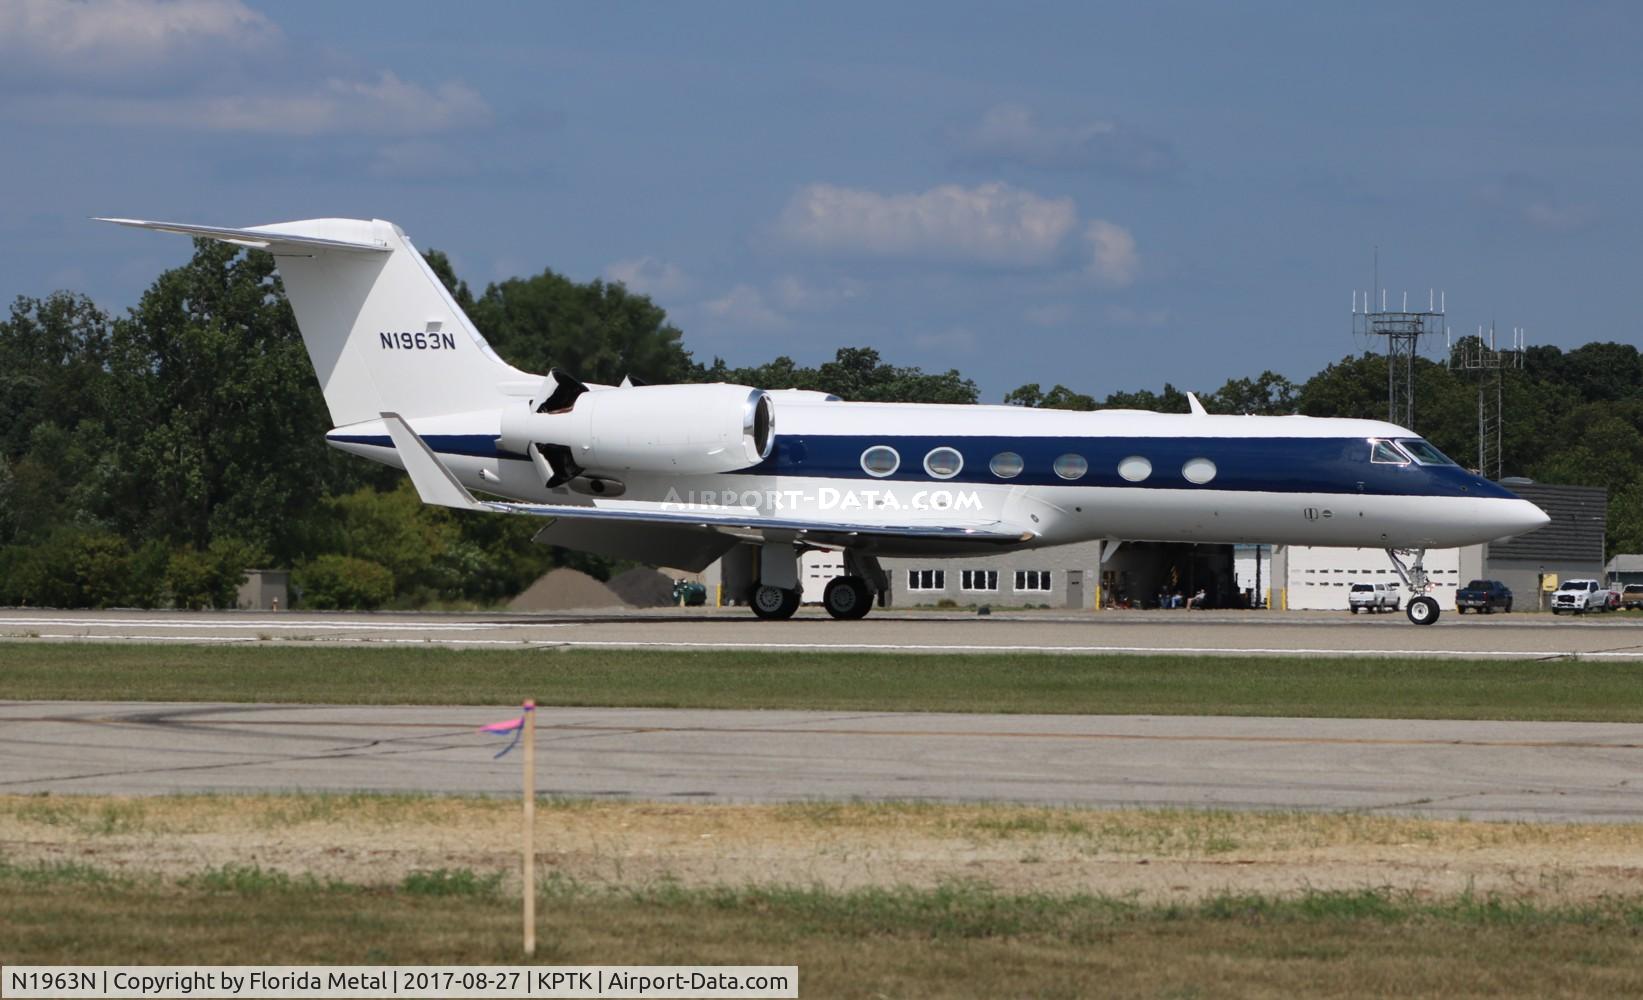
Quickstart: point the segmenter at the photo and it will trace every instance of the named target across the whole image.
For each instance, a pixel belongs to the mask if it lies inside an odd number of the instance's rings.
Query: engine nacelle
[[[502,411],[500,443],[505,450],[537,457],[538,452],[560,472],[565,458],[579,471],[614,474],[622,472],[708,474],[738,471],[759,463],[770,454],[774,441],[774,406],[767,393],[750,387],[724,384],[636,386],[594,390],[577,395],[569,409],[546,413],[534,412],[535,401],[521,399]]]

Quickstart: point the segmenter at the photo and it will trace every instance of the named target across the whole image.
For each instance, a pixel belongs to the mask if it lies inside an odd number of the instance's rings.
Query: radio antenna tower
[[[1440,294],[1429,289],[1428,310],[1410,311],[1408,293],[1404,291],[1400,310],[1389,310],[1386,289],[1377,289],[1379,302],[1371,292],[1353,292],[1353,334],[1385,339],[1388,365],[1388,422],[1414,429],[1414,361],[1423,337],[1445,331],[1443,299]],[[1375,281],[1378,286],[1378,250]]]
[[[1523,369],[1526,334],[1522,328],[1513,327],[1509,347],[1498,347],[1495,328],[1492,323],[1486,335],[1481,325],[1475,337],[1466,338],[1450,349],[1450,368],[1477,373],[1478,449],[1477,473],[1498,481],[1504,474],[1504,385],[1506,371]]]

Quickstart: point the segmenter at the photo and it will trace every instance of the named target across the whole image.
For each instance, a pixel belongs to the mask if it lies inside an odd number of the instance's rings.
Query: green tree
[[[601,282],[577,283],[548,269],[532,278],[516,278],[490,285],[467,311],[478,329],[500,355],[527,372],[544,373],[555,366],[585,381],[615,385],[628,375],[648,383],[684,381],[693,368],[679,329],[667,321],[666,314],[647,297],[629,292],[624,285]],[[458,281],[454,296],[460,298],[466,288]],[[448,285],[456,280],[452,274],[444,279]]]
[[[1029,383],[1007,393],[1002,403],[1027,407],[1084,411],[1092,411],[1099,408],[1099,404],[1092,396],[1075,392],[1060,384],[1056,384],[1049,392],[1042,391],[1038,383]]]
[[[242,540],[282,561],[294,552],[293,526],[336,485],[359,481],[361,473],[343,465],[322,438],[330,424],[317,383],[269,255],[198,240],[191,262],[161,275],[129,316],[115,322],[111,348],[110,406],[119,409],[105,453],[117,471],[109,508],[119,530],[136,539],[156,538],[204,550],[218,535]]]
[[[293,582],[299,592],[302,606],[320,610],[354,609],[373,610],[387,603],[394,594],[393,573],[373,561],[326,553],[300,566],[293,572]]]
[[[852,401],[946,403],[975,403],[980,395],[975,384],[955,370],[939,373],[928,373],[915,366],[895,366],[884,362],[878,352],[870,348],[840,348],[833,359],[813,368],[800,367],[790,357],[782,356],[765,365],[745,368],[730,368],[718,357],[710,366],[696,368],[691,379],[695,381],[729,382],[768,389],[800,389],[831,393]]]

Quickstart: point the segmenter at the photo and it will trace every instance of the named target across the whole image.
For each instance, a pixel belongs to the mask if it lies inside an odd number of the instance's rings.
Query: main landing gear
[[[874,605],[874,595],[866,580],[857,576],[841,576],[830,581],[824,590],[822,604],[829,615],[835,619],[853,620],[865,617]],[[749,603],[757,618],[768,620],[791,619],[801,604],[801,592],[797,589],[789,589],[768,585],[756,585],[750,594]]]
[[[794,547],[766,544],[759,552],[760,582],[753,585],[748,595],[748,602],[757,617],[764,620],[784,620],[792,617],[800,606],[802,594],[798,581],[797,552]],[[888,578],[874,557],[846,549],[844,556],[844,574],[831,580],[825,587],[822,597],[823,607],[833,619],[854,620],[864,618],[875,604],[878,595],[888,589]]]
[[[750,596],[749,603],[757,617],[764,620],[781,620],[791,618],[800,606],[801,596],[799,589],[790,589],[767,585],[755,585]]]
[[[830,616],[836,619],[853,620],[865,617],[871,608],[874,596],[866,581],[860,576],[840,576],[827,583],[823,596],[823,606]]]
[[[1386,549],[1387,554],[1391,560],[1394,568],[1412,595],[1405,614],[1414,625],[1431,625],[1439,619],[1441,610],[1436,600],[1426,594],[1430,588],[1428,575],[1423,566],[1425,549],[1408,550],[1413,556],[1413,561],[1406,565],[1396,549]]]

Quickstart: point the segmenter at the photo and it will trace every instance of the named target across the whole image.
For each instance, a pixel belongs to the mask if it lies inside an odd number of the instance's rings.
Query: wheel
[[[1463,606],[1457,606],[1457,614],[1462,615],[1466,614],[1466,608]]]
[[[1394,613],[1398,612],[1401,607],[1401,599],[1395,599],[1390,610]]]
[[[1356,616],[1359,612],[1359,608],[1354,605],[1349,607],[1350,613]]]
[[[1504,606],[1504,613],[1511,613],[1513,609],[1513,604],[1511,600],[1508,600]]]
[[[824,590],[823,605],[829,615],[836,619],[849,620],[860,619],[868,613],[872,605],[872,593],[865,580],[855,576],[843,576],[831,580]]]
[[[1440,609],[1435,599],[1428,596],[1419,596],[1410,601],[1406,613],[1409,620],[1413,623],[1419,625],[1429,625],[1436,622],[1440,615]]]
[[[788,590],[772,586],[760,585],[754,588],[749,602],[756,616],[764,620],[784,620],[792,617],[800,605],[800,594],[798,590]]]

